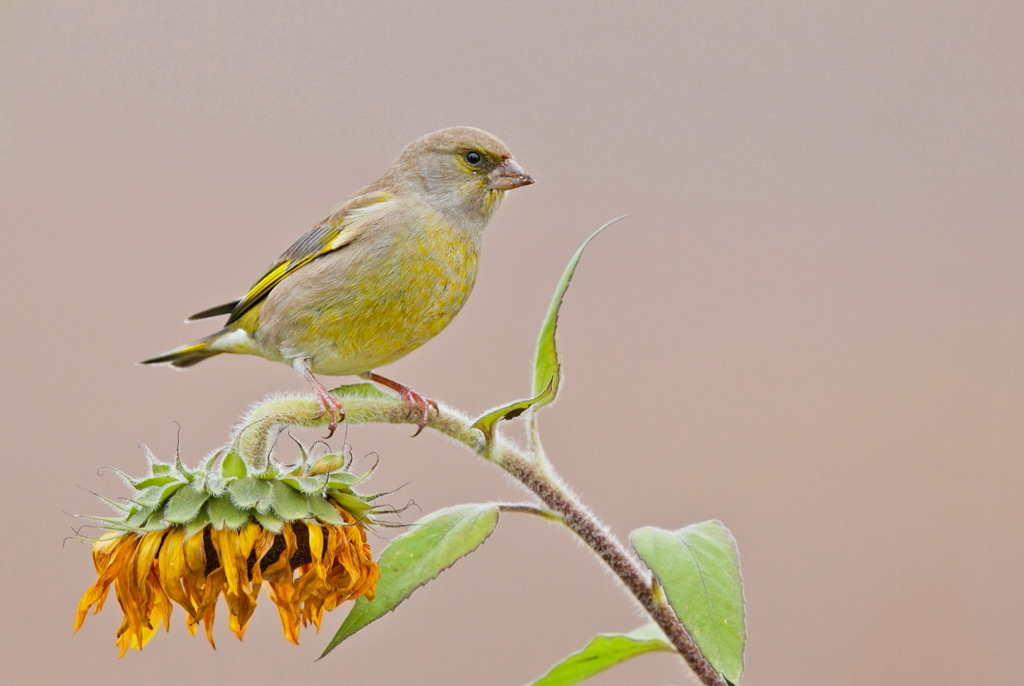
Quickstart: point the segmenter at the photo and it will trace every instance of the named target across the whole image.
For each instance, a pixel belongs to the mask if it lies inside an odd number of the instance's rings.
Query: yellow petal
[[[183,583],[186,579],[187,565],[185,558],[183,546],[184,540],[184,529],[178,527],[168,532],[161,547],[157,561],[157,566],[160,584],[164,592],[172,600],[177,603],[191,615],[195,612],[194,604],[188,593],[183,589]]]
[[[159,531],[146,533],[142,535],[135,558],[136,562],[135,574],[137,584],[142,585],[145,581],[152,566],[158,552],[166,531]]]
[[[188,567],[191,571],[202,572],[205,570],[206,563],[204,530],[202,530],[185,540],[183,546],[185,559]]]
[[[322,527],[317,524],[312,522],[307,522],[306,525],[308,532],[310,553],[314,562],[318,562],[323,558],[324,542]]]
[[[299,619],[291,602],[294,589],[290,584],[286,585],[274,583],[269,583],[269,594],[272,601],[277,605],[282,624],[283,632],[287,640],[298,645],[299,625]]]

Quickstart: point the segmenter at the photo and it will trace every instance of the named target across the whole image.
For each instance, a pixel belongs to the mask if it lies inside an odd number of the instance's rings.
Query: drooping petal
[[[255,608],[255,602],[251,595],[247,566],[248,553],[251,549],[254,538],[244,535],[245,528],[239,531],[225,530],[213,530],[211,534],[214,546],[218,553],[226,584],[224,595],[229,609],[229,626],[240,640],[244,634],[245,626]]]
[[[269,586],[269,594],[272,601],[277,605],[282,624],[284,634],[287,640],[298,645],[299,619],[292,602],[292,597],[294,590],[291,584],[276,583],[272,582]]]
[[[160,584],[165,594],[172,600],[180,605],[190,615],[195,616],[195,607],[193,599],[183,586],[187,577],[187,565],[184,552],[184,529],[179,527],[169,531],[165,539],[157,560],[157,566]]]
[[[123,656],[128,649],[142,649],[162,624],[168,629],[174,603],[186,610],[186,626],[193,636],[202,622],[208,640],[214,648],[213,626],[217,603],[222,594],[228,604],[228,627],[241,639],[256,606],[261,587],[267,582],[269,596],[278,609],[286,639],[297,644],[301,626],[313,625],[319,630],[325,613],[346,601],[363,595],[372,598],[379,571],[366,541],[364,525],[335,502],[331,501],[346,525],[328,524],[316,519],[280,522],[280,534],[264,528],[253,518],[236,530],[174,525],[158,531],[109,533],[94,542],[92,554],[97,578],[80,599],[74,624],[77,631],[91,607],[98,612],[112,587],[124,617],[115,642]]]
[[[142,586],[147,578],[165,535],[167,531],[158,531],[143,534],[139,543],[138,549],[135,556],[135,580],[137,586]]]

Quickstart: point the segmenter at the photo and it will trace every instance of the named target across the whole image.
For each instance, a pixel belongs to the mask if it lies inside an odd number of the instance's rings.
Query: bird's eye
[[[483,160],[482,155],[478,152],[474,150],[470,150],[465,153],[464,157],[467,163],[474,166],[479,164]]]

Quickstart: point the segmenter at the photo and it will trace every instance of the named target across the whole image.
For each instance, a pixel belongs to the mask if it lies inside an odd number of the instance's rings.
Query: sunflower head
[[[98,578],[81,598],[74,627],[77,632],[91,607],[101,610],[111,585],[125,617],[116,637],[122,657],[129,648],[143,648],[161,624],[168,630],[173,603],[185,609],[187,627],[194,635],[201,622],[210,644],[217,601],[223,595],[228,608],[230,628],[241,640],[264,582],[271,600],[277,605],[286,638],[297,644],[300,626],[320,626],[323,614],[345,601],[362,596],[372,599],[380,572],[366,540],[365,529],[377,512],[370,497],[359,496],[352,488],[369,475],[356,476],[347,471],[348,462],[342,455],[326,455],[311,463],[304,448],[300,465],[287,469],[272,460],[258,473],[251,473],[235,449],[224,449],[210,456],[199,469],[187,470],[180,461],[165,464],[150,456],[149,475],[139,480],[122,475],[134,490],[134,497],[124,505],[106,501],[120,511],[117,517],[95,517],[108,532],[93,541],[93,556]]]

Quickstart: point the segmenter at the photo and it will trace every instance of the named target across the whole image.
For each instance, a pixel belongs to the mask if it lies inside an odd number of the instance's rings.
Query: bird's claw
[[[440,412],[436,401],[425,398],[418,393],[408,388],[407,388],[399,394],[410,405],[410,409],[419,409],[420,413],[420,418],[417,424],[417,431],[411,436],[415,437],[419,435],[425,427],[428,419],[429,409],[433,408],[436,412]]]
[[[339,422],[343,421],[346,415],[345,409],[340,400],[325,390],[314,389],[316,398],[321,410],[316,417],[319,418],[329,414],[328,433],[324,438],[328,439],[332,437],[336,430]]]
[[[439,407],[436,401],[425,398],[407,386],[372,372],[368,372],[361,377],[385,386],[398,393],[401,398],[410,406],[410,410],[419,409],[420,417],[417,423],[417,430],[412,437],[418,436],[426,426],[428,418],[428,414],[431,407],[439,414]]]

